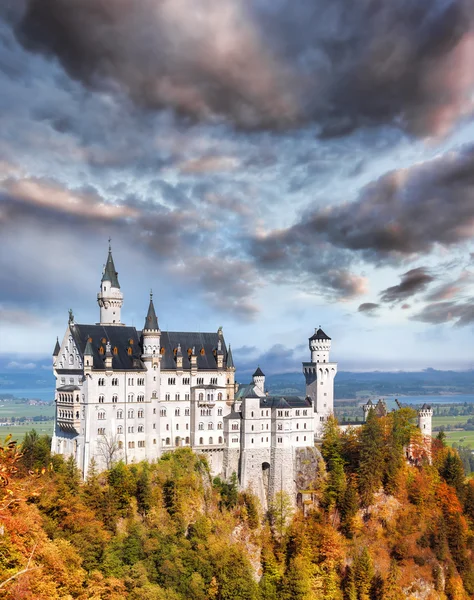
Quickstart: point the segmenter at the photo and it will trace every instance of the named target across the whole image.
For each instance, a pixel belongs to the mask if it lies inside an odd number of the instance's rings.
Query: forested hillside
[[[228,600],[336,600],[469,599],[474,593],[474,482],[465,480],[461,461],[455,450],[445,447],[442,434],[433,442],[432,465],[415,427],[411,409],[403,409],[379,420],[371,414],[364,427],[341,434],[334,419],[327,423],[317,488],[312,490],[315,502],[293,513],[289,498],[279,495],[265,516],[250,492],[238,492],[235,480],[227,483],[211,479],[205,459],[184,448],[165,455],[157,464],[117,465],[100,475],[93,468],[86,482],[82,482],[72,462],[49,454],[49,438],[27,435],[21,448],[7,440],[1,448],[0,555],[0,591],[5,599],[41,599]],[[410,445],[411,459],[406,461],[406,446]]]

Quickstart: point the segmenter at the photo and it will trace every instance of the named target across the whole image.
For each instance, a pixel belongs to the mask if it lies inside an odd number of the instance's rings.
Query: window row
[[[171,399],[171,394],[167,393],[166,395],[165,393],[165,399],[166,401],[170,401]],[[190,396],[187,392],[184,396],[185,401],[189,401],[190,400]],[[180,399],[180,395],[181,394],[177,393],[174,398],[175,401],[179,401]]]
[[[119,379],[117,378],[112,378],[111,383],[112,386],[118,386],[119,384]],[[100,386],[104,386],[106,385],[105,380],[105,378],[99,378],[98,381],[98,385]]]
[[[74,397],[73,394],[67,393],[58,393],[58,401],[61,402],[68,402],[72,403],[74,401]],[[77,401],[79,400],[77,397]]]
[[[138,386],[145,385],[145,378],[137,378],[137,384]],[[133,386],[134,384],[134,378],[128,378],[128,384],[129,386]]]
[[[166,408],[162,408],[161,410],[160,408],[160,416],[162,417],[166,417],[167,415],[167,410]],[[189,408],[185,408],[184,411],[184,416],[189,416],[190,414],[190,410]],[[177,408],[179,409],[175,409],[175,416],[181,416],[181,409]],[[155,414],[155,410],[154,408],[154,412]]]
[[[68,418],[72,419],[74,415],[74,413],[71,409],[71,411],[65,410],[58,410],[58,417],[61,418]],[[76,411],[76,419],[79,419],[79,411]]]
[[[212,423],[208,423],[207,429],[209,430],[213,430],[214,428],[214,424]],[[217,425],[217,429],[220,430],[224,429],[223,428],[223,424],[220,421]],[[204,430],[204,422],[203,424],[202,422],[198,424],[198,429],[200,430]]]
[[[168,432],[170,429],[170,424],[167,423],[165,428]],[[175,429],[178,430],[180,429],[179,423],[178,422],[175,426]],[[185,429],[188,430],[189,430],[189,423],[186,423],[185,425]],[[155,428],[155,424],[153,427]]]
[[[209,437],[208,441],[208,445],[213,445],[214,443],[213,437]],[[204,445],[204,439],[205,438],[201,437],[199,439],[199,445]],[[218,444],[222,444],[223,442],[223,438],[221,437],[219,437],[217,442]]]

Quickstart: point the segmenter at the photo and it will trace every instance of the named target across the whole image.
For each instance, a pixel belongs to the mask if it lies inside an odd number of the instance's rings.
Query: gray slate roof
[[[300,397],[296,396],[271,396],[269,397],[261,398],[260,403],[260,408],[308,408],[312,406],[312,405],[309,399],[304,399]]]
[[[53,356],[55,357],[59,355],[60,349],[60,345],[58,339],[59,338],[57,338],[54,350],[53,352]]]
[[[75,324],[71,326],[71,333],[78,348],[83,357],[88,338],[92,338],[91,345],[93,352],[93,368],[97,370],[105,370],[105,366],[104,361],[106,349],[106,344],[102,340],[110,341],[112,352],[112,367],[117,370],[146,370],[141,358],[142,350],[137,330],[133,327],[119,326],[87,325]],[[128,354],[128,347],[132,347],[132,355]],[[117,354],[113,353],[115,346],[117,349]],[[100,348],[103,348],[103,354],[100,353]]]
[[[141,359],[142,351],[142,332],[133,327],[110,325],[95,325],[73,324],[71,328],[71,333],[77,345],[82,356],[84,356],[88,338],[92,338],[90,345],[92,349],[93,361],[93,368],[97,370],[105,370],[104,360],[106,352],[106,342],[110,341],[113,359],[112,364],[113,369],[120,370],[147,370]],[[218,333],[172,332],[161,332],[161,347],[165,350],[161,355],[161,370],[176,370],[176,362],[175,351],[180,343],[182,351],[183,370],[190,370],[190,362],[187,349],[195,347],[198,370],[217,370],[217,355]],[[223,352],[227,357],[227,351],[222,337],[221,337]],[[128,348],[132,348],[132,355],[128,354]],[[113,353],[115,346],[118,354]],[[103,355],[99,352],[103,347]],[[200,353],[203,348],[205,353]]]
[[[148,311],[145,321],[144,330],[159,330],[158,322],[155,311],[152,296],[150,293],[150,299]]]
[[[218,342],[220,338],[225,356],[227,352],[223,337],[219,337],[218,333],[182,332],[170,332],[165,331],[161,333],[160,343],[164,352],[161,359],[161,370],[172,370],[176,369],[176,361],[174,352],[180,343],[183,356],[183,369],[188,370],[191,368],[188,351],[194,347],[197,360],[197,364],[198,370],[217,370],[217,358],[216,358]]]
[[[331,338],[320,328],[315,331],[315,333],[309,338],[310,342],[312,340],[331,340]]]
[[[262,371],[259,366],[258,366],[255,372],[254,371],[253,377],[257,377],[262,376],[264,377],[264,373]]]
[[[121,289],[118,280],[118,274],[115,269],[112,253],[109,246],[109,251],[107,260],[103,276],[101,281],[109,281],[113,287]]]

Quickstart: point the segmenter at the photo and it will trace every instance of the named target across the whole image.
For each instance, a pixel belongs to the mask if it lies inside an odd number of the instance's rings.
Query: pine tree
[[[376,415],[374,410],[370,410],[368,415],[367,420],[362,429],[361,438],[360,463],[359,470],[359,489],[362,502],[364,506],[370,505],[373,499],[374,493],[381,487],[384,470],[384,438],[381,420]]]

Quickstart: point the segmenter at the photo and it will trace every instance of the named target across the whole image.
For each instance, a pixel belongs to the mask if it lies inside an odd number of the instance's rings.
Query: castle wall
[[[234,472],[238,475],[239,474],[240,460],[240,448],[225,448],[224,451],[222,472],[222,476],[226,479],[229,480]]]

